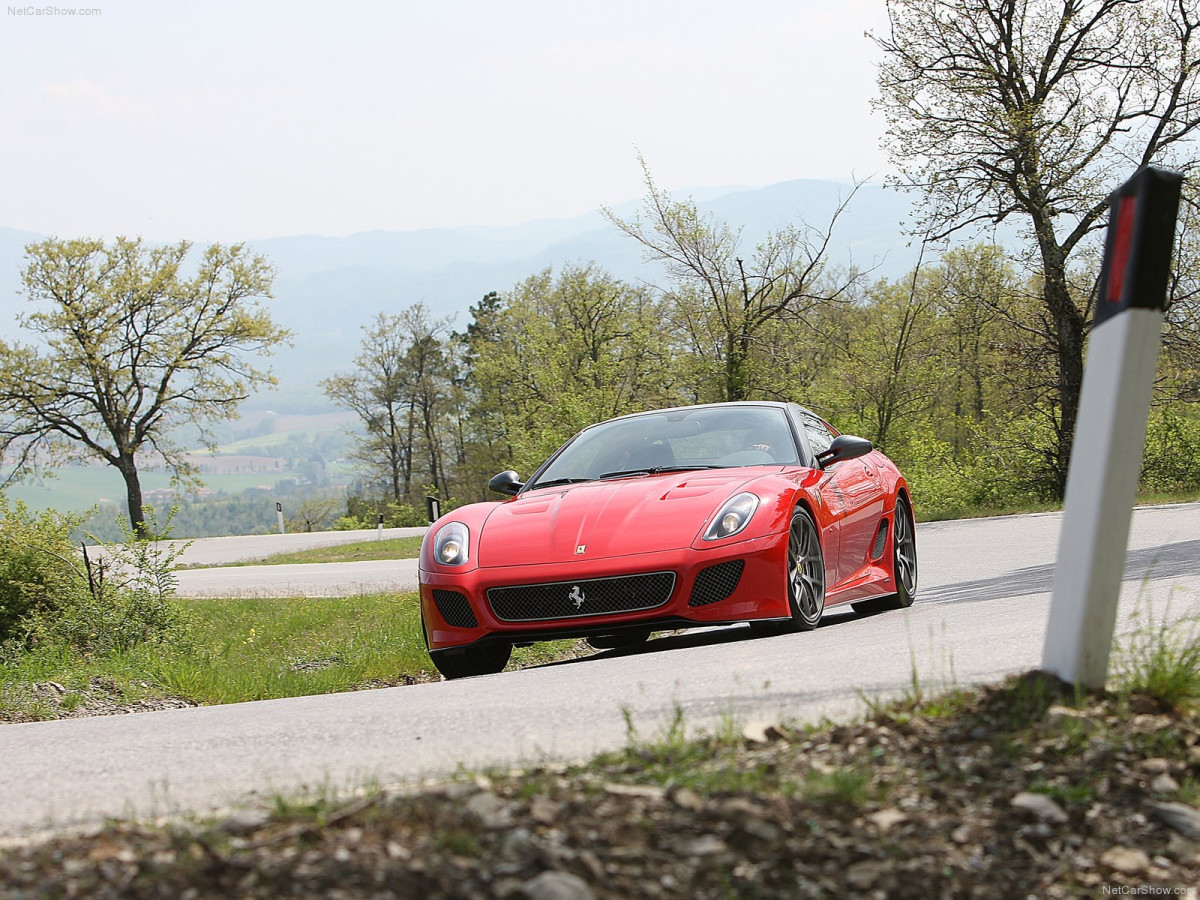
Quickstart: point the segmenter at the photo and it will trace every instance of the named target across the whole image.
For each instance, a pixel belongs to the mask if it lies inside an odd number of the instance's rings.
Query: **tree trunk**
[[[742,401],[749,398],[747,370],[749,362],[750,335],[744,332],[739,335],[731,333],[727,335],[725,367],[725,401]]]
[[[130,523],[133,535],[140,540],[145,540],[151,537],[145,518],[143,507],[143,497],[139,475],[133,455],[129,453],[122,453],[119,458],[117,466],[125,482]]]
[[[387,435],[389,459],[389,477],[392,499],[397,505],[403,500],[403,491],[401,481],[401,473],[404,455],[399,440],[399,429],[394,407],[390,402],[387,407],[388,423],[388,430]]]
[[[1055,440],[1048,456],[1048,485],[1055,500],[1064,499],[1083,377],[1085,329],[1084,317],[1071,298],[1066,275],[1066,256],[1053,237],[1048,221],[1037,222],[1036,232],[1043,263],[1044,278],[1043,299],[1054,328],[1053,343],[1057,365],[1056,399],[1059,407],[1059,415],[1055,424]]]

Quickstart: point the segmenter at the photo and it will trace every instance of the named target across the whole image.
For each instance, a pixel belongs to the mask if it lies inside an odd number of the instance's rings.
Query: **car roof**
[[[812,415],[817,416],[806,408],[792,402],[763,400],[747,400],[745,401],[729,401],[701,404],[691,404],[665,408],[650,409],[611,418],[592,424],[589,428],[599,424],[647,415],[675,412],[697,409],[720,408],[732,408],[748,406],[773,407],[786,411],[789,407],[794,407]]]

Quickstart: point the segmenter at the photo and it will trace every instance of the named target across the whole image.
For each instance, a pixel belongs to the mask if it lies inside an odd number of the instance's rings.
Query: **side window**
[[[809,443],[814,454],[819,454],[827,450],[833,441],[833,435],[823,422],[808,414],[802,414],[801,418],[806,432]]]

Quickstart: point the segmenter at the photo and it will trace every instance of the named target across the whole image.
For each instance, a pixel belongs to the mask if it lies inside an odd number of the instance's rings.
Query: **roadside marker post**
[[[1103,263],[1071,457],[1042,667],[1066,682],[1097,690],[1105,684],[1127,549],[1132,508],[1135,503],[1158,353],[1182,179],[1180,174],[1144,167],[1113,194]]]
[[[279,533],[284,535],[285,531],[285,525],[282,504],[280,501],[275,503],[276,508]]]

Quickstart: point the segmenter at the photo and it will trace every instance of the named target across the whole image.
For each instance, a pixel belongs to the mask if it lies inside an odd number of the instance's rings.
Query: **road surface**
[[[185,565],[218,566],[214,568],[178,570],[177,594],[183,597],[227,597],[351,596],[359,593],[415,590],[417,586],[417,559],[410,559],[314,564],[220,566],[220,564],[263,559],[275,554],[376,539],[377,531],[332,531],[311,533],[198,539],[188,542],[178,561]],[[427,528],[383,529],[383,539],[424,535]]]
[[[385,539],[423,535],[428,529],[424,527],[361,530],[218,537],[163,542],[165,547],[184,546],[178,562],[183,565],[212,565],[259,560],[276,554],[374,540],[381,536]]]
[[[661,638],[634,652],[609,651],[576,661],[480,678],[361,692],[111,717],[0,726],[0,835],[95,821],[105,816],[146,816],[218,810],[281,792],[401,783],[446,775],[460,766],[481,767],[579,758],[626,743],[626,714],[642,736],[654,736],[680,708],[690,729],[714,728],[726,717],[796,722],[857,714],[865,697],[899,696],[911,687],[914,669],[923,689],[995,681],[1010,673],[1039,666],[1060,517],[1059,513],[921,525],[918,530],[922,588],[912,609],[860,618],[849,612],[830,612],[822,627],[811,633],[752,639],[744,626]],[[1118,631],[1126,641],[1137,617],[1200,613],[1200,503],[1140,509],[1135,513]]]

